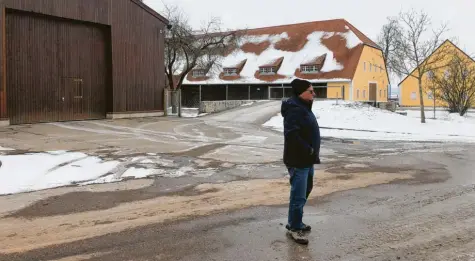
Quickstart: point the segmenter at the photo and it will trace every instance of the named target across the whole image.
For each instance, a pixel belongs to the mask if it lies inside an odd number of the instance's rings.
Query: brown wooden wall
[[[100,119],[106,117],[106,96],[110,67],[110,63],[106,54],[109,50],[110,27],[104,25],[86,24],[70,20],[63,20],[53,19],[49,16],[39,15],[32,15],[26,12],[13,11],[6,14],[7,43],[7,86],[10,87],[7,100],[7,110],[11,124],[92,119]],[[84,53],[84,49],[90,50]]]
[[[163,110],[163,89],[165,85],[164,70],[164,31],[166,27],[165,20],[160,16],[146,8],[137,0],[0,0],[0,47],[0,106],[0,119],[7,115],[5,102],[9,87],[6,83],[5,73],[8,69],[7,59],[4,59],[8,40],[4,36],[6,32],[4,11],[10,9],[21,10],[69,19],[88,22],[110,26],[111,36],[111,43],[109,57],[112,69],[109,81],[110,90],[106,99],[107,112],[127,112]],[[81,51],[87,52],[91,50],[85,48]]]
[[[157,19],[150,14],[142,10],[138,5],[131,1],[116,1],[112,10],[112,38],[113,46],[112,50],[113,68],[114,99],[113,106],[115,112],[163,110],[163,88],[165,84],[164,73],[164,24],[157,23]]]

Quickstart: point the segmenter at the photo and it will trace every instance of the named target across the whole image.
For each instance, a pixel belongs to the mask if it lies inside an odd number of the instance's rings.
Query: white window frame
[[[410,99],[413,100],[417,100],[417,93],[415,92],[411,92]]]
[[[300,71],[304,73],[316,73],[320,70],[318,70],[318,66],[316,65],[303,65],[300,67]]]
[[[223,71],[225,76],[232,76],[237,75],[237,70],[238,72],[237,68],[224,68]]]
[[[259,69],[259,73],[262,74],[267,74],[267,75],[271,74],[275,74],[276,72],[276,67],[260,67]]]
[[[202,77],[206,76],[206,75],[205,71],[201,69],[196,69],[198,70],[193,70],[192,75],[194,77]]]

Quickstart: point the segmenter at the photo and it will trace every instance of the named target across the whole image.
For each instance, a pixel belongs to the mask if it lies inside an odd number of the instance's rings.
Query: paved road
[[[199,119],[162,123],[160,127],[151,122],[141,122],[141,129],[129,121],[62,124],[62,128],[55,125],[42,139],[50,141],[55,135],[64,134],[64,125],[85,130],[95,135],[107,134],[108,138],[101,136],[105,144],[114,135],[128,136],[139,133],[135,141],[179,136],[186,151],[180,154],[180,146],[169,146],[171,152],[167,157],[176,162],[195,162],[204,158],[219,166],[213,175],[200,177],[164,178],[82,187],[65,188],[34,193],[0,197],[0,246],[0,260],[247,260],[475,260],[475,175],[475,146],[462,144],[383,142],[324,139],[325,164],[318,168],[316,178],[317,187],[305,211],[305,221],[313,227],[308,247],[299,246],[286,238],[283,226],[286,219],[286,204],[288,193],[286,174],[279,162],[282,135],[260,127],[243,115],[260,108],[262,113],[255,117],[259,121],[276,113],[276,105],[260,104],[253,108],[244,108]],[[117,150],[132,148],[137,151],[146,151],[152,147],[132,145],[124,141],[113,146]],[[31,138],[24,143],[32,148],[52,145]],[[8,132],[9,137],[28,137],[20,131],[16,134]],[[37,134],[44,125],[29,128],[31,133]],[[258,157],[255,163],[245,163],[245,158]],[[77,139],[67,131],[68,139]],[[83,148],[93,152],[96,147]]]

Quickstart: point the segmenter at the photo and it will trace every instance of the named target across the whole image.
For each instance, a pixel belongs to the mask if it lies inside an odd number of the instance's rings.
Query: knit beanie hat
[[[292,88],[293,92],[296,96],[299,96],[309,88],[311,84],[309,81],[305,80],[298,79],[294,79],[291,83]]]

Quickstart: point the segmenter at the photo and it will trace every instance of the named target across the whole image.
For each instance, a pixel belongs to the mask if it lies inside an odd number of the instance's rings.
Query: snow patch
[[[426,124],[421,124],[419,119],[379,109],[360,103],[339,101],[338,105],[333,101],[319,101],[314,103],[313,112],[317,116],[321,131],[321,135],[325,137],[333,137],[353,139],[394,140],[429,141],[446,141],[475,142],[475,135],[473,131],[475,128],[475,121],[469,117],[461,118],[453,116],[447,120],[438,119],[434,120],[428,118]],[[264,126],[273,128],[283,132],[283,119],[280,114],[264,124]]]
[[[265,50],[259,55],[252,53],[246,53],[239,49],[236,50],[231,54],[223,58],[222,63],[225,66],[233,66],[244,60],[248,60],[240,73],[241,79],[231,81],[221,80],[216,74],[210,79],[203,81],[208,84],[241,83],[266,83],[255,78],[254,75],[259,66],[265,64],[269,61],[284,57],[283,63],[277,73],[287,78],[277,80],[273,83],[287,83],[294,78],[295,70],[299,68],[302,62],[326,54],[326,59],[322,69],[323,72],[327,72],[341,70],[344,68],[342,64],[338,63],[335,58],[333,52],[321,43],[321,39],[326,36],[331,35],[331,33],[316,31],[307,36],[308,41],[302,49],[296,52],[290,52],[275,49],[274,43],[289,36],[284,34],[274,36],[264,35],[258,36],[246,37],[241,42],[247,42],[258,43],[267,40],[271,41],[271,46]],[[349,39],[348,44],[351,46],[357,43],[352,34],[347,33],[345,37]],[[185,79],[185,84],[198,84],[201,82],[190,82]],[[350,79],[335,79],[332,81],[347,81]],[[333,79],[324,79],[323,82],[331,82]],[[318,79],[313,81],[318,83]]]
[[[352,30],[349,30],[348,32],[341,34],[346,40],[346,45],[348,49],[352,49],[360,44],[362,44],[362,42],[356,35]]]
[[[0,160],[2,164],[0,168],[0,195],[34,191],[57,187],[70,185],[82,182],[93,180],[105,175],[116,167],[120,163],[116,161],[103,162],[101,158],[89,156],[83,153],[73,152],[48,152],[42,153],[0,156]]]

